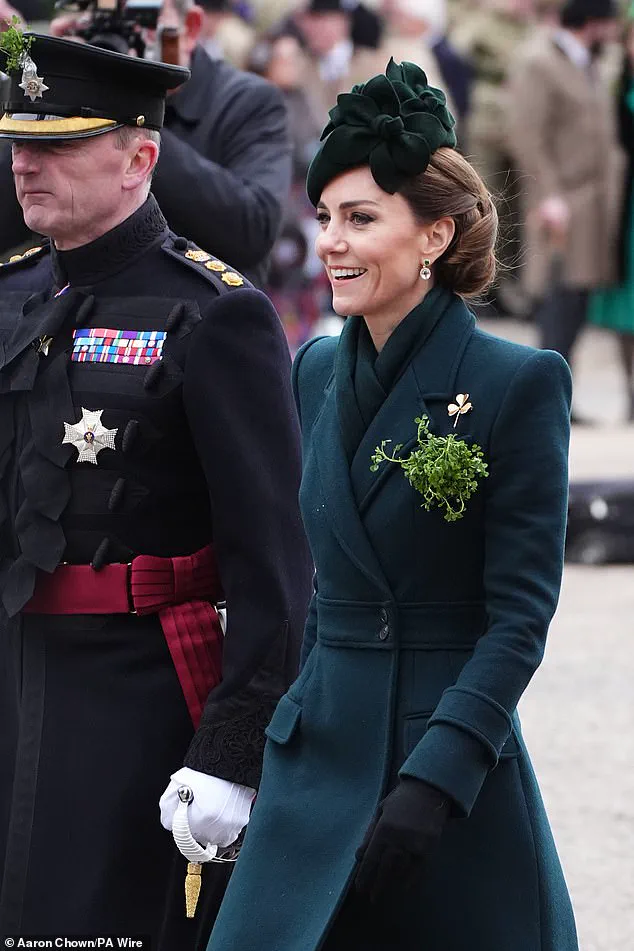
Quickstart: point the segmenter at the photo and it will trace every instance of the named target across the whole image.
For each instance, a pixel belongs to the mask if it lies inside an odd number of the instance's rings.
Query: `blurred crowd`
[[[337,94],[385,69],[388,59],[416,61],[426,72],[430,83],[442,87],[457,122],[459,147],[477,166],[498,202],[500,218],[499,275],[493,294],[478,306],[485,313],[535,321],[542,346],[554,348],[572,361],[575,341],[588,320],[612,330],[617,337],[629,403],[629,419],[634,421],[634,244],[630,241],[634,142],[634,11],[614,0],[268,0],[201,0],[202,14],[196,43],[212,59],[265,79],[279,90],[287,111],[292,146],[290,195],[282,202],[275,241],[268,257],[267,267],[255,272],[283,318],[292,351],[317,332],[336,332],[338,318],[331,312],[329,288],[312,248],[317,224],[304,190],[305,174]],[[42,29],[54,14],[48,0],[11,0],[24,19]],[[0,18],[11,10],[6,0],[0,0]],[[222,256],[222,247],[208,249]]]

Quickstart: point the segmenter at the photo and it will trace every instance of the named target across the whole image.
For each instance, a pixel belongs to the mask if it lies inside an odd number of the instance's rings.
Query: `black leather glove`
[[[385,890],[388,884],[406,887],[419,876],[427,858],[435,849],[442,832],[450,810],[450,800],[439,791],[423,781],[405,776],[381,804],[378,815],[370,827],[356,855],[359,864],[355,880],[356,891],[375,902]]]

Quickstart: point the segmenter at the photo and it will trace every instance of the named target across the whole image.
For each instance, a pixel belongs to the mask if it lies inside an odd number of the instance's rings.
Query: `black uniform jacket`
[[[211,60],[202,48],[197,48],[192,59],[192,78],[168,100],[159,161],[152,188],[171,228],[248,274],[259,285],[263,280],[266,258],[276,238],[291,182],[291,148],[288,136],[286,110],[281,93],[271,83],[220,60]],[[0,142],[0,250],[12,248],[27,240],[29,233],[24,224],[12,181],[10,144]]]
[[[297,505],[300,466],[297,422],[290,389],[288,351],[280,321],[267,298],[231,269],[171,234],[153,196],[128,220],[92,244],[62,253],[46,247],[0,269],[0,474],[2,478],[0,595],[9,617],[19,612],[33,592],[37,571],[51,572],[60,561],[94,565],[131,561],[136,554],[171,556],[190,554],[213,543],[228,609],[222,681],[212,692],[185,761],[188,766],[237,782],[257,787],[264,731],[278,698],[294,675],[308,594],[310,565]],[[93,328],[166,332],[161,359],[148,365],[79,361],[73,332]],[[116,432],[114,449],[101,450],[96,465],[78,463],[77,449],[62,442],[64,423],[79,423],[83,409],[103,410],[102,425]]]

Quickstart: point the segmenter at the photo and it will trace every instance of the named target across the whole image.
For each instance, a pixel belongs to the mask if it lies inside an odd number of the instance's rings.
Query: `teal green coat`
[[[548,626],[557,603],[562,569],[567,499],[567,462],[571,384],[568,366],[557,354],[516,345],[482,333],[464,303],[457,297],[409,364],[366,432],[350,467],[343,448],[333,371],[337,340],[323,337],[309,343],[296,357],[294,379],[304,438],[303,515],[316,566],[317,590],[306,627],[303,671],[278,706],[270,724],[262,784],[241,855],[211,938],[209,951],[315,951],[321,946],[354,875],[356,851],[381,799],[401,774],[418,777],[446,792],[456,805],[419,893],[397,896],[392,908],[407,931],[406,951],[577,951],[577,939],[568,894],[516,712],[517,703],[542,658]],[[446,408],[458,393],[468,393],[474,408],[460,420],[458,434],[483,446],[490,471],[459,522],[447,523],[437,509],[427,513],[396,463],[370,471],[372,453],[383,438],[404,444],[402,455],[415,445],[415,417],[428,412],[433,432],[446,435],[453,425]],[[556,702],[543,716],[556,719]]]

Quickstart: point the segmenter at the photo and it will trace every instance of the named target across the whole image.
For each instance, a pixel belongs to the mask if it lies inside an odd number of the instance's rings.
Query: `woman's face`
[[[334,178],[324,189],[316,211],[321,230],[316,240],[316,251],[325,266],[333,291],[333,308],[340,315],[362,315],[368,319],[379,317],[400,319],[419,303],[431,283],[420,280],[420,269],[428,253],[430,228],[417,223],[405,199],[398,194],[391,195],[383,191],[375,182],[368,167],[359,167]]]

